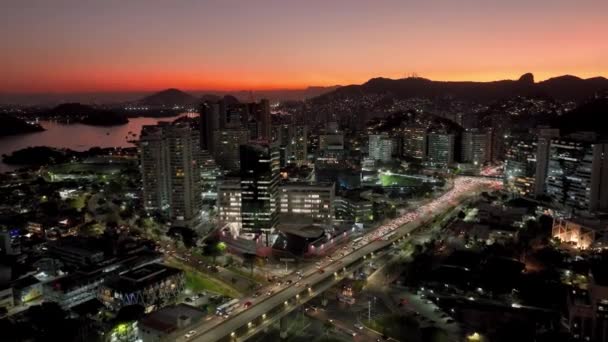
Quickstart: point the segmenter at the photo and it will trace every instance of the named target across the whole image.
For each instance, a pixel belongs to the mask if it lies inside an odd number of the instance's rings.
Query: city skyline
[[[173,87],[187,90],[294,89],[316,86],[360,84],[374,77],[400,78],[413,74],[436,80],[490,81],[504,79],[515,79],[525,72],[533,72],[539,81],[566,73],[581,77],[608,76],[608,44],[602,42],[602,32],[608,31],[608,23],[601,17],[608,9],[607,2],[590,0],[575,4],[567,1],[539,1],[533,4],[514,1],[508,3],[471,1],[455,4],[444,1],[421,3],[409,1],[385,1],[373,4],[367,1],[286,3],[275,1],[182,2],[179,6],[165,1],[88,3],[65,0],[50,4],[42,1],[10,2],[2,5],[1,16],[6,28],[0,34],[0,40],[6,51],[0,58],[0,73],[5,74],[0,93],[48,93],[152,91]]]

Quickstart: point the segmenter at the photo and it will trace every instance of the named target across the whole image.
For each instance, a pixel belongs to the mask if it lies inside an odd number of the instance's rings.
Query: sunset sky
[[[146,91],[174,87],[190,90],[208,89],[225,90],[248,89],[297,88],[309,86],[360,83],[377,76],[399,78],[415,72],[420,76],[437,80],[488,80],[516,78],[526,72],[533,72],[538,80],[564,74],[573,74],[581,77],[608,76],[608,0],[292,0],[1,0],[0,8],[0,92],[20,93],[43,92]]]

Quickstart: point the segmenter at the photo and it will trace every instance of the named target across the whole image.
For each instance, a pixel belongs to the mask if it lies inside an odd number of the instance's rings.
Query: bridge
[[[348,245],[337,250],[334,254],[335,259],[319,266],[320,269],[310,266],[302,270],[303,276],[300,281],[293,275],[284,280],[292,280],[292,284],[272,287],[267,287],[265,291],[275,291],[268,295],[264,294],[257,298],[243,298],[240,303],[252,302],[248,309],[241,305],[229,318],[214,317],[208,321],[204,321],[168,336],[167,340],[206,342],[214,341],[231,342],[243,341],[266,329],[300,306],[328,289],[343,279],[351,272],[359,268],[365,259],[373,258],[374,254],[392,245],[395,241],[409,237],[412,232],[428,223],[435,216],[453,208],[493,186],[501,186],[489,180],[467,177],[458,177],[452,189],[436,199],[412,212],[382,225],[372,232],[366,234],[364,239],[355,246]],[[186,331],[195,330],[193,336],[185,337]]]

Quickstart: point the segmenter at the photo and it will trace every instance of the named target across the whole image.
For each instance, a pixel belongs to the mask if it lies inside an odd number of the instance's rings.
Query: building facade
[[[454,162],[455,140],[455,135],[447,133],[429,133],[427,138],[428,140],[428,150],[427,159],[430,164],[440,166],[446,166]]]
[[[519,135],[517,136],[510,136],[507,142],[505,153],[504,181],[506,190],[512,193],[522,196],[533,196],[535,193],[535,183],[537,162],[536,158],[537,152],[537,143],[535,138],[531,135]]]
[[[289,158],[298,165],[302,165],[307,163],[308,159],[308,127],[305,125],[295,125],[294,127],[292,140],[291,141],[291,146],[292,158]]]
[[[157,309],[168,304],[178,296],[183,291],[185,284],[185,280],[184,271],[160,264],[149,264],[117,276],[104,282],[101,286],[98,294],[98,298],[105,306],[114,311],[118,311],[122,307],[130,305],[140,305],[146,308],[150,308]]]
[[[480,166],[489,161],[490,161],[490,146],[491,136],[487,133],[473,129],[469,129],[462,133],[461,150],[461,154],[462,162],[467,163],[472,163]]]
[[[608,144],[596,143],[594,139],[581,139],[563,138],[551,140],[546,181],[546,194],[551,198],[553,202],[569,209],[588,212],[602,211],[608,209]]]
[[[193,226],[199,221],[202,206],[201,189],[201,165],[200,134],[188,125],[176,125],[162,122],[155,126],[143,126],[139,143],[142,178],[143,182],[143,196],[145,209],[159,210],[167,212],[174,226]]]
[[[421,160],[426,157],[427,147],[427,129],[420,127],[408,127],[403,130],[403,145],[402,149],[404,158],[405,157],[413,158]]]
[[[289,183],[279,186],[279,198],[280,212],[282,215],[299,216],[310,218],[315,222],[319,222],[330,223],[334,216],[333,207],[333,203],[335,195],[334,190],[334,184]]]
[[[218,166],[225,170],[232,171],[238,171],[240,168],[240,146],[247,143],[249,140],[249,131],[245,129],[224,129],[214,133],[215,140],[214,144],[215,148],[214,155],[215,160]]]
[[[258,235],[263,233],[267,236],[273,231],[276,226],[278,218],[278,188],[280,164],[278,147],[265,143],[251,143],[246,145],[241,145],[240,149],[241,171],[241,214],[242,232],[254,234]]]
[[[392,159],[392,155],[394,150],[394,142],[392,138],[387,134],[372,134],[368,136],[368,150],[370,158],[377,161],[388,162]]]
[[[217,201],[218,221],[225,223],[233,223],[237,224],[237,228],[240,229],[241,217],[241,183],[240,178],[225,178],[218,182],[217,197]]]

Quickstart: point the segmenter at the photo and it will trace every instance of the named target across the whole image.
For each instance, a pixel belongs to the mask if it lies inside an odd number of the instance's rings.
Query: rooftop
[[[206,314],[202,311],[195,307],[185,304],[178,304],[180,305],[166,307],[160,310],[152,312],[140,320],[140,326],[145,326],[152,329],[166,333],[170,333],[180,328],[179,321],[189,319],[191,323],[199,320]]]
[[[285,233],[294,235],[299,236],[305,238],[317,238],[321,237],[324,233],[324,229],[322,227],[315,225],[294,225],[282,224],[284,225],[279,225],[278,230]]]
[[[184,271],[175,268],[156,263],[154,264],[149,264],[128,272],[106,282],[105,286],[120,292],[132,292],[144,288],[146,288],[163,280],[181,273]]]

